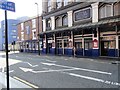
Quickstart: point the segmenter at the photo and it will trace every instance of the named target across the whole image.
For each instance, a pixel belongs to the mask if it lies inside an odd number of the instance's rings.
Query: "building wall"
[[[38,31],[38,17],[35,17],[31,18],[28,20],[21,22],[17,25],[18,29],[18,35],[19,39],[18,42],[20,46],[21,47],[19,48],[25,52],[38,52],[38,36],[39,38]],[[42,18],[43,17],[39,16],[39,35],[42,31]]]
[[[2,29],[0,27],[0,50],[2,50]]]
[[[17,40],[17,32],[18,34],[17,30],[17,26],[16,26],[18,22],[19,24],[19,20],[12,19],[8,19],[8,44],[11,44],[12,42]],[[4,21],[5,20],[1,21],[1,34],[2,32],[1,36],[2,34],[1,38],[2,39],[1,42],[2,40],[1,44],[3,44],[1,46],[2,50],[6,48],[3,47],[3,45],[5,42],[5,26]]]
[[[119,23],[120,21],[116,22],[114,22],[115,18],[117,21],[117,17],[119,21],[119,18],[120,14],[118,8],[120,4],[120,2],[114,3],[102,3],[94,2],[96,3],[88,2],[79,3],[81,2],[76,3],[74,2],[65,6],[63,5],[62,7],[58,8],[56,6],[52,9],[48,11],[47,8],[48,10],[47,6],[44,6],[45,13],[43,13],[43,53],[52,54],[58,54],[67,55],[69,52],[69,55],[72,55],[75,50],[73,50],[74,47],[77,48],[77,54],[83,56],[91,56],[95,57],[102,56],[110,56],[114,57],[118,56],[118,53],[120,53],[118,46],[119,41],[118,40],[119,33],[115,31],[118,29],[115,27],[119,26]],[[68,18],[68,25],[66,26],[63,25],[63,19],[66,14],[67,14]],[[104,45],[109,44],[109,48],[106,49]],[[112,37],[109,39],[109,43],[107,37]],[[105,53],[105,55],[103,51],[107,52]],[[45,1],[46,5],[48,4]],[[55,5],[52,4],[53,6],[50,7],[52,7]],[[103,41],[103,37],[105,37],[104,39]],[[110,34],[111,32],[112,34],[112,35]]]

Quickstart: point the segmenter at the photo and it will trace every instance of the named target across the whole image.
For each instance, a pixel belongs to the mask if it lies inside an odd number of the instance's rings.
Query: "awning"
[[[112,23],[120,22],[120,17],[118,18],[116,18],[104,20],[98,21],[100,22],[92,23],[92,22],[84,24],[78,25],[71,27],[66,27],[57,29],[44,32],[40,33],[42,35],[43,34],[52,33],[64,31],[68,31],[69,30],[70,31],[71,29],[71,31],[78,28],[84,29],[85,28],[97,27],[103,25],[107,24]]]

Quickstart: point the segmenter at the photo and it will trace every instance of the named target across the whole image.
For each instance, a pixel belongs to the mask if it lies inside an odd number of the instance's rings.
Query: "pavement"
[[[5,61],[6,59],[1,57],[1,55],[5,55],[5,52],[0,52],[0,72],[1,70],[0,75],[0,90],[3,88],[7,88],[6,77],[6,73],[4,71],[6,70],[4,70],[6,66],[6,62]],[[10,84],[10,88],[31,88],[31,87],[15,79],[11,77],[9,77]],[[20,62],[22,61],[11,59],[9,59],[9,65],[13,65]],[[10,52],[9,54],[13,54],[14,52]],[[19,53],[17,52],[15,52],[15,53]]]

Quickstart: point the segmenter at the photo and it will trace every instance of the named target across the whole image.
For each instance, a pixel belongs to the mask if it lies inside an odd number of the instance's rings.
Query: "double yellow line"
[[[28,82],[18,77],[14,76],[13,78],[29,86],[32,88],[36,89],[39,88],[39,87]]]

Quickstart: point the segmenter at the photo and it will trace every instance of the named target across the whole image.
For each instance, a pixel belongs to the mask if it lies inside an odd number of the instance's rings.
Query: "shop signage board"
[[[85,9],[79,10],[75,12],[75,18],[74,16],[75,20],[76,21],[87,19],[91,18],[91,8],[87,8]]]

